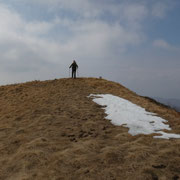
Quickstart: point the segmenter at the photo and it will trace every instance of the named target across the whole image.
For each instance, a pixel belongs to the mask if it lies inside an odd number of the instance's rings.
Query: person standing
[[[74,78],[75,80],[76,76],[76,71],[78,68],[78,66],[75,60],[73,60],[73,62],[70,66],[69,68],[72,68],[72,78]]]

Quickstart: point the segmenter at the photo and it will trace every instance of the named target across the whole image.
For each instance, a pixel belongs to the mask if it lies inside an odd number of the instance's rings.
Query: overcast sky
[[[83,77],[97,77],[101,76],[106,79],[118,82],[141,95],[169,98],[180,98],[180,21],[180,1],[178,0],[77,0],[0,0],[0,84],[6,84],[36,80],[42,80],[69,77],[69,66],[75,58],[79,66],[79,75]]]

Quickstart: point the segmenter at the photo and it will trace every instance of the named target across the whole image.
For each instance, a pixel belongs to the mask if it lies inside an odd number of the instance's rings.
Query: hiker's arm
[[[73,67],[72,66],[72,64],[71,64],[69,68]]]

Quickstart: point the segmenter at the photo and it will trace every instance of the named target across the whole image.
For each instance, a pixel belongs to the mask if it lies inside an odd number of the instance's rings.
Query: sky
[[[144,96],[168,98],[180,98],[180,25],[179,21],[180,17],[180,0],[79,0],[0,0],[0,85],[30,81],[35,80],[43,80],[69,77],[69,66],[72,62],[74,58],[79,66],[79,77],[101,77],[113,81],[118,82],[139,94]]]

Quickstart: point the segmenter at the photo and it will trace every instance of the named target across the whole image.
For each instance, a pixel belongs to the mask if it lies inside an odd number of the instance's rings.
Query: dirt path
[[[100,106],[94,103],[87,96],[92,93],[111,93],[125,98],[144,107],[148,110],[157,113],[168,120],[174,132],[180,133],[180,115],[175,111],[156,104],[150,100],[139,96],[120,85],[112,82],[98,79],[64,79],[40,82],[36,81],[23,84],[4,86],[0,86],[0,179],[4,180],[7,179],[14,180],[29,179],[47,179],[51,180],[70,179],[74,180],[97,179],[108,180],[123,179],[155,179],[178,179],[180,176],[180,140],[163,140],[153,139],[151,135],[147,136],[141,135],[134,137],[128,134],[127,128],[113,126],[109,121],[104,119],[105,115]]]

